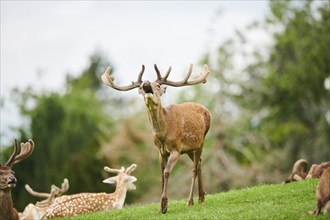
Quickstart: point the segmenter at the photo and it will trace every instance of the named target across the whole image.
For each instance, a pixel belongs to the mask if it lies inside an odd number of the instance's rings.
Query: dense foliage
[[[270,1],[270,14],[262,24],[253,24],[244,30],[238,30],[236,37],[223,43],[219,48],[217,55],[209,54],[205,57],[204,61],[209,63],[213,70],[212,80],[219,85],[218,94],[211,106],[218,117],[216,124],[219,140],[226,148],[226,152],[235,156],[239,163],[252,165],[258,161],[269,169],[280,168],[284,171],[289,169],[296,159],[305,158],[311,163],[316,163],[330,159],[330,122],[329,118],[330,110],[329,106],[330,90],[329,86],[330,74],[330,17],[329,2],[306,1],[298,3],[294,1]],[[259,41],[252,50],[245,45],[261,30],[265,31],[273,37],[271,45],[258,45]],[[234,66],[238,59],[245,64],[239,66]]]
[[[23,162],[14,167],[19,183],[13,192],[15,205],[21,211],[28,201],[36,200],[24,190],[24,184],[28,184],[37,191],[45,192],[49,192],[51,184],[60,185],[64,178],[68,178],[70,187],[68,193],[75,193],[84,191],[113,190],[114,186],[103,184],[101,180],[106,176],[101,170],[105,165],[112,166],[106,162],[103,155],[98,155],[102,141],[108,138],[111,130],[112,124],[108,116],[104,111],[104,103],[97,98],[97,92],[100,87],[100,81],[98,76],[100,69],[104,63],[101,56],[96,54],[91,57],[90,61],[90,65],[78,78],[68,77],[64,92],[59,93],[55,92],[36,94],[32,89],[27,89],[22,91],[16,90],[15,95],[20,106],[22,114],[30,120],[28,129],[21,129],[21,137],[18,139],[24,141],[29,138],[33,139],[36,146],[32,155]],[[10,146],[7,153],[11,153],[12,149]]]

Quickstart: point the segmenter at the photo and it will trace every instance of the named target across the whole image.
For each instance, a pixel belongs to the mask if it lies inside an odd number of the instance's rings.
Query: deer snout
[[[148,81],[144,81],[142,85],[142,88],[145,93],[149,93],[153,94],[153,90],[150,82]]]
[[[9,187],[15,187],[15,186],[17,182],[17,180],[15,176],[9,176],[8,181],[7,183]]]

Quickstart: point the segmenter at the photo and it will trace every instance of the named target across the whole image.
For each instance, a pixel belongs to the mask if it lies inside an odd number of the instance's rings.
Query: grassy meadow
[[[204,204],[198,204],[198,198],[195,196],[195,205],[191,207],[186,206],[186,198],[181,200],[174,201],[169,198],[168,210],[166,214],[159,213],[159,204],[155,203],[144,205],[137,204],[126,206],[121,210],[114,210],[106,212],[101,212],[77,216],[73,219],[85,220],[90,219],[96,219],[100,220],[105,219],[179,219],[268,219],[330,219],[330,213],[317,216],[309,215],[307,211],[314,210],[316,202],[315,195],[318,179],[309,179],[300,182],[296,182],[288,184],[279,184],[261,185],[249,188],[239,189],[211,195],[207,195],[206,200]]]

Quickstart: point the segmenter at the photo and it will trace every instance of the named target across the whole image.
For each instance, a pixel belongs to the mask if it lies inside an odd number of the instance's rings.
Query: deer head
[[[123,86],[116,85],[114,82],[114,77],[109,75],[111,71],[111,67],[108,67],[104,73],[101,77],[103,82],[107,85],[119,91],[127,91],[135,88],[139,88],[139,93],[144,97],[147,105],[158,104],[161,96],[166,92],[166,87],[161,85],[166,85],[176,87],[188,86],[195,85],[201,83],[205,83],[209,72],[208,66],[205,63],[203,73],[197,78],[193,80],[189,80],[192,73],[193,66],[191,63],[187,73],[185,77],[182,81],[177,82],[168,80],[169,75],[173,67],[169,67],[166,73],[162,76],[156,64],[154,66],[157,75],[157,79],[153,82],[147,80],[142,82],[142,78],[145,68],[144,64],[138,76],[137,80],[132,82],[131,85]]]
[[[15,138],[14,145],[14,150],[12,154],[8,160],[4,165],[0,164],[0,189],[3,190],[12,188],[16,186],[17,181],[14,175],[15,174],[13,170],[12,171],[12,166],[17,163],[18,163],[29,156],[30,156],[33,151],[34,147],[34,143],[30,138],[29,142],[23,143],[22,142],[19,148],[19,146],[16,139]]]
[[[12,154],[8,160],[4,165],[0,164],[0,220],[5,219],[18,219],[19,217],[17,211],[13,206],[13,203],[11,193],[11,188],[15,187],[17,182],[14,171],[12,170],[12,166],[17,163],[30,156],[34,148],[34,144],[32,140],[30,140],[26,143],[22,143],[20,148],[15,138],[14,145],[14,150]]]
[[[105,165],[104,170],[110,173],[116,173],[119,175],[112,177],[108,178],[104,180],[103,179],[103,183],[113,184],[120,183],[126,183],[128,187],[126,188],[130,190],[135,190],[136,188],[136,187],[133,183],[138,180],[134,176],[130,176],[130,173],[135,170],[137,166],[136,164],[133,164],[125,170],[124,166],[123,168],[122,166],[121,169],[116,169],[110,168],[106,166]]]
[[[320,177],[322,172],[323,172],[323,170],[329,167],[330,167],[330,161],[326,161],[328,162],[323,162],[319,164],[313,164],[310,169],[308,173],[306,178],[318,178]]]

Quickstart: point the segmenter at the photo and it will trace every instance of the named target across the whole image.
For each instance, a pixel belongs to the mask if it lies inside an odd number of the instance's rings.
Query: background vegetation
[[[311,164],[330,160],[330,111],[329,107],[330,79],[330,13],[328,1],[321,2],[305,1],[300,3],[288,1],[271,1],[269,6],[271,12],[262,23],[254,23],[242,30],[238,30],[235,37],[223,42],[218,48],[217,53],[201,54],[201,64],[207,63],[211,70],[207,84],[192,87],[180,90],[174,102],[194,101],[205,105],[212,112],[212,126],[206,140],[203,156],[203,176],[207,193],[213,193],[263,183],[279,183],[288,175],[295,160],[305,157]],[[113,191],[115,187],[101,183],[107,175],[103,170],[103,166],[117,167],[128,166],[132,163],[138,164],[137,170],[133,173],[138,179],[137,190],[127,194],[127,203],[143,203],[158,202],[160,195],[160,169],[158,159],[158,151],[153,145],[151,130],[141,96],[128,97],[103,85],[100,80],[100,75],[110,63],[101,51],[90,56],[90,62],[77,78],[68,75],[63,91],[53,92],[43,91],[38,93],[31,88],[14,89],[13,94],[22,114],[29,122],[26,126],[18,128],[19,134],[18,139],[22,141],[32,138],[36,144],[35,150],[30,158],[14,167],[20,184],[13,191],[15,206],[18,210],[22,210],[30,202],[36,201],[24,189],[23,184],[28,184],[37,191],[49,191],[51,184],[59,185],[66,176],[69,180],[71,186],[67,193]],[[169,199],[186,198],[188,194],[192,164],[188,157],[182,157],[174,169],[169,185]],[[263,30],[272,37],[272,43],[263,48],[246,46],[253,40],[253,33]],[[13,150],[10,146],[1,157],[1,161],[5,161]]]

